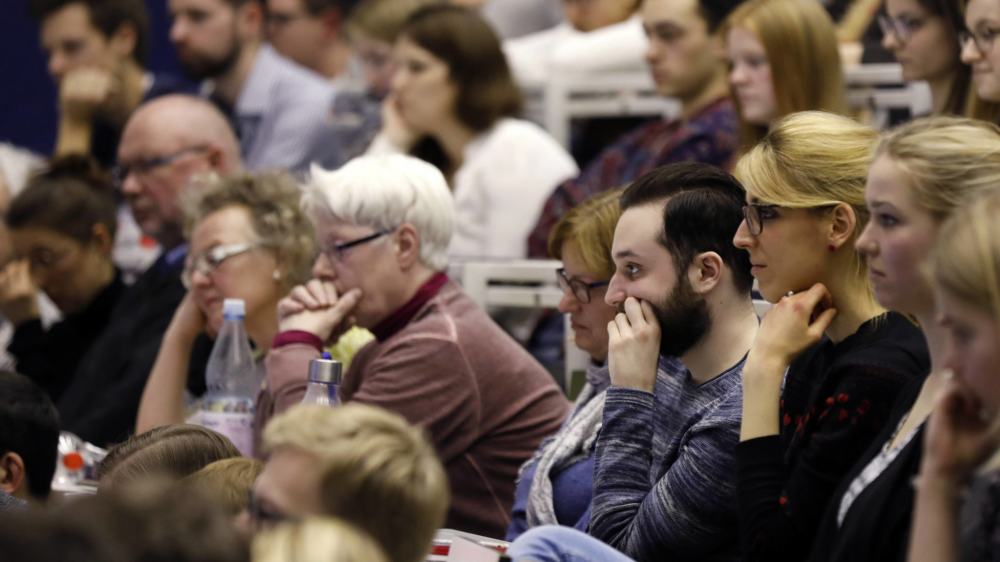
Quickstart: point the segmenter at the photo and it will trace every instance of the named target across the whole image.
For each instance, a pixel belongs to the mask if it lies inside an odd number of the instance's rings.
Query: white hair
[[[392,230],[405,223],[411,224],[420,236],[420,260],[427,266],[438,271],[447,268],[447,253],[454,227],[454,206],[451,193],[444,177],[436,167],[417,158],[399,154],[362,156],[354,159],[335,171],[329,171],[313,164],[305,202],[310,209],[328,213],[336,219],[381,230]]]

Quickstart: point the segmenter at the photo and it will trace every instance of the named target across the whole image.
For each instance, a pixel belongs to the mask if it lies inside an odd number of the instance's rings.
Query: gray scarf
[[[534,455],[524,466],[536,463],[536,469],[532,482],[526,512],[528,525],[532,527],[547,524],[558,524],[553,504],[551,475],[585,458],[591,454],[601,426],[606,390],[610,383],[610,376],[607,366],[590,365],[586,372],[587,383],[582,390],[575,403],[573,412],[558,432],[544,441]]]

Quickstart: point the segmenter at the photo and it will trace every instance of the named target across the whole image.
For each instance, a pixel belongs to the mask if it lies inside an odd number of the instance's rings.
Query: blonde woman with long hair
[[[864,186],[877,133],[847,118],[820,112],[803,112],[781,119],[758,145],[740,159],[734,174],[748,190],[745,217],[734,238],[735,245],[748,251],[761,294],[775,306],[765,315],[743,372],[743,416],[737,458],[743,560],[800,560],[807,556],[826,505],[839,482],[885,424],[896,396],[906,382],[926,374],[929,366],[922,334],[906,317],[885,311],[872,297],[866,262],[853,247],[868,218],[864,203]]]
[[[729,77],[732,95],[739,117],[741,144],[744,150],[749,150],[763,138],[772,123],[794,112],[813,110],[843,113],[847,110],[844,81],[835,27],[824,7],[813,0],[752,0],[737,7],[727,20],[724,31],[730,68]]]
[[[1000,442],[1000,386],[997,379],[997,366],[1000,362],[1000,220],[1000,190],[994,189],[956,212],[943,229],[930,259],[931,271],[941,319],[949,343],[944,364],[951,372],[928,422],[919,476],[914,481],[916,500],[909,555],[910,562],[986,561],[995,559],[1000,543],[996,530],[1000,525],[1000,457],[997,453]]]
[[[1000,128],[987,123],[963,118],[937,117],[918,120],[886,134],[879,143],[866,185],[866,204],[872,217],[858,241],[857,248],[866,257],[876,298],[888,309],[910,316],[921,328],[929,346],[931,365],[927,378],[915,380],[902,393],[880,437],[845,478],[829,506],[811,557],[813,561],[848,561],[852,562],[904,560],[913,505],[911,481],[920,466],[925,421],[945,380],[943,364],[946,344],[944,329],[938,324],[932,285],[924,265],[944,222],[960,204],[973,196],[1000,184]]]

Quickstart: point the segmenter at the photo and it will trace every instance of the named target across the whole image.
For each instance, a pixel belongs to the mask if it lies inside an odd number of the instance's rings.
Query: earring
[[[836,246],[832,243],[828,245],[828,249],[831,253],[832,252],[836,251]]]
[[[277,269],[273,271],[272,276],[275,281],[280,281],[282,277],[281,271]]]

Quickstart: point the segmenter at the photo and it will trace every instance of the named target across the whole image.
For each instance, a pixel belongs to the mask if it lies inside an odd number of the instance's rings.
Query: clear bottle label
[[[253,457],[253,424],[254,416],[253,412],[226,412],[204,410],[200,411],[200,424],[204,427],[217,432],[229,438],[241,453],[247,457]]]

